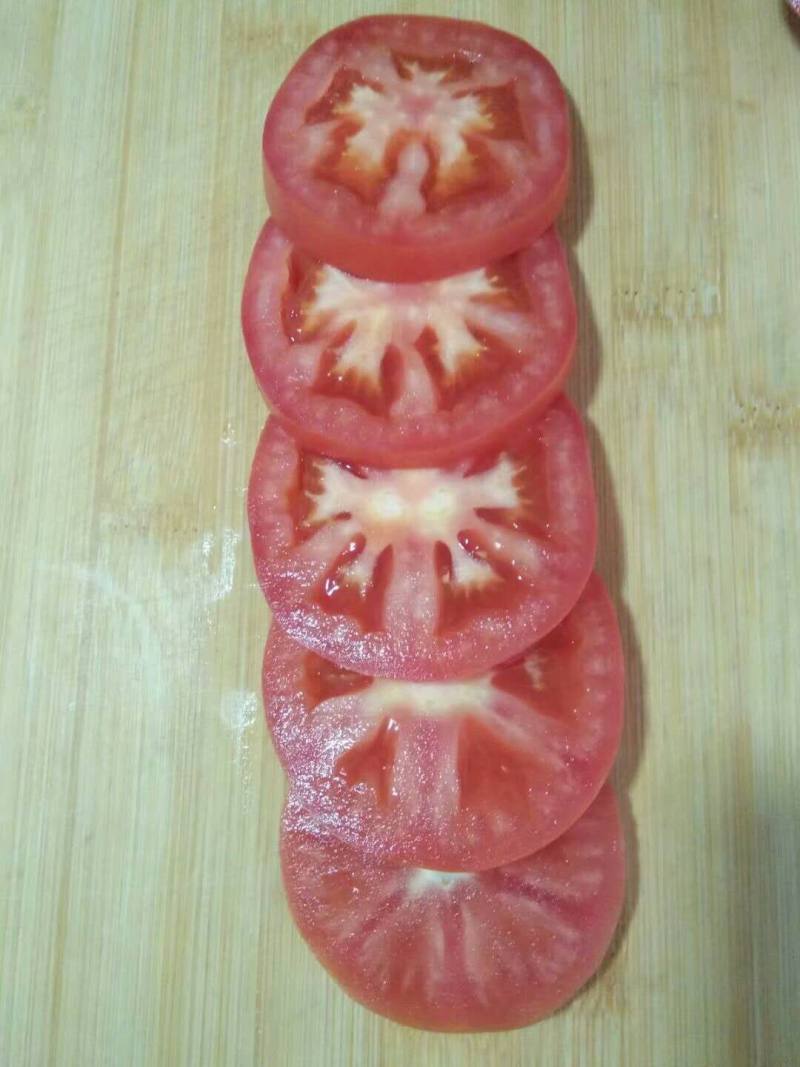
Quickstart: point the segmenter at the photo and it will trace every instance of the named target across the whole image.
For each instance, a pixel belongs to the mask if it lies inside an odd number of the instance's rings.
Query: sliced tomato
[[[537,851],[566,830],[586,810],[607,777],[619,744],[622,721],[624,667],[615,611],[598,577],[592,576],[576,606],[559,626],[520,658],[472,679],[455,682],[403,682],[375,679],[343,669],[292,641],[274,624],[265,653],[263,682],[265,706],[276,749],[296,787],[315,794],[320,821],[339,828],[341,835],[402,864],[448,870],[476,870],[501,865]]]
[[[263,137],[265,191],[272,215],[295,243],[321,261],[362,277],[410,282],[464,272],[503,257],[526,246],[551,225],[563,204],[568,183],[570,147],[568,104],[559,79],[548,60],[524,41],[479,23],[429,17],[372,16],[340,26],[311,45],[284,80],[267,114]]]
[[[456,873],[401,866],[372,851],[352,847],[329,828],[319,829],[313,808],[291,792],[283,815],[281,849],[284,884],[295,921],[314,953],[349,994],[374,1011],[411,1026],[448,1031],[511,1029],[537,1021],[566,1003],[597,969],[607,950],[620,915],[624,893],[625,849],[616,801],[607,785],[581,819],[553,843],[523,860],[478,873]]]
[[[523,252],[487,267],[445,279],[414,284],[395,284],[359,279],[298,253],[273,223],[266,224],[256,245],[245,285],[242,320],[247,349],[262,392],[291,433],[308,446],[338,458],[388,467],[428,466],[450,461],[471,451],[492,446],[516,424],[542,411],[559,391],[568,370],[576,334],[576,314],[563,247],[552,229]]]
[[[591,572],[595,548],[596,518],[588,453],[582,425],[576,410],[562,397],[532,424],[509,436],[501,451],[481,453],[450,467],[402,470],[381,470],[344,464],[304,449],[271,419],[257,446],[249,487],[249,516],[257,574],[278,622],[293,639],[340,665],[373,676],[410,680],[449,679],[477,674],[523,651],[557,625],[576,602]]]

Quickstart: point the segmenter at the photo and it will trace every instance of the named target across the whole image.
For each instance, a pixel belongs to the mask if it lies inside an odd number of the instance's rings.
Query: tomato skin
[[[533,448],[542,448],[548,458],[540,473],[545,484],[541,490],[549,508],[539,538],[505,533],[497,543],[517,544],[516,556],[528,546],[540,560],[534,585],[524,567],[504,582],[504,594],[491,608],[472,611],[464,623],[435,621],[428,613],[433,610],[426,583],[431,569],[427,540],[417,543],[414,530],[406,530],[407,543],[393,542],[398,580],[408,579],[409,593],[403,593],[404,615],[393,599],[395,624],[366,627],[347,614],[322,609],[314,597],[351,535],[340,533],[351,527],[328,522],[320,536],[299,544],[289,501],[296,487],[305,452],[270,419],[257,446],[248,491],[248,509],[252,544],[258,578],[280,626],[295,640],[341,666],[373,676],[419,681],[464,678],[478,673],[523,651],[553,629],[575,604],[592,571],[596,540],[596,514],[589,456],[582,419],[563,395],[538,419],[506,442],[506,453],[525,455]]]
[[[282,819],[281,858],[284,885],[295,924],[320,962],[349,995],[371,1010],[413,1028],[452,1032],[505,1030],[526,1026],[548,1016],[568,1002],[598,969],[610,945],[624,902],[625,844],[616,801],[610,785],[605,787],[583,817],[561,837],[529,858],[473,875],[447,875],[394,865],[380,854],[352,848],[329,829],[320,832],[313,808],[290,792]]]
[[[296,791],[307,790],[313,797],[319,825],[341,828],[341,837],[404,865],[454,871],[486,869],[514,861],[548,845],[582,815],[606,780],[619,745],[622,724],[624,668],[620,637],[613,607],[600,579],[593,574],[575,608],[560,625],[525,657],[465,683],[422,687],[390,685],[338,669],[291,641],[274,623],[265,649],[263,677],[264,703],[273,743]]]
[[[288,288],[292,247],[274,224],[267,222],[255,245],[245,285],[242,303],[242,327],[249,358],[263,395],[286,430],[310,449],[348,461],[386,468],[425,467],[453,462],[467,453],[493,448],[511,432],[546,409],[561,390],[571,364],[577,332],[577,316],[564,249],[554,229],[499,267],[510,264],[529,303],[526,311],[515,310],[520,322],[530,323],[530,351],[517,352],[505,366],[473,388],[451,408],[441,405],[428,415],[374,414],[348,396],[331,396],[317,391],[298,367],[296,353],[304,350],[288,338],[284,322],[282,293]]]
[[[523,40],[482,23],[449,18],[380,15],[361,18],[336,28],[314,42],[292,68],[273,99],[265,121],[262,140],[264,188],[272,217],[298,246],[317,258],[359,277],[400,282],[421,281],[470,270],[523,248],[552,225],[566,199],[570,173],[570,139],[568,103],[558,76],[547,59]],[[349,50],[369,41],[408,42],[406,50],[415,51],[414,43],[432,36],[438,37],[437,51],[444,46],[476,60],[492,52],[529,67],[531,83],[537,85],[536,93],[520,78],[520,117],[526,127],[526,143],[540,153],[524,175],[514,173],[509,182],[509,204],[490,218],[472,226],[463,204],[438,209],[454,221],[445,233],[439,224],[429,233],[401,221],[376,233],[369,216],[341,187],[322,189],[320,181],[299,183],[293,145],[300,118],[315,101],[302,97],[303,83],[314,79],[318,67],[328,60],[346,67]],[[540,103],[538,93],[548,97],[547,135],[532,118]],[[546,159],[540,158],[545,135],[550,149]],[[285,118],[294,108],[299,116],[292,124]],[[525,194],[513,192],[526,181]]]
[[[264,188],[272,219],[300,246],[316,257],[354,275],[366,278],[396,282],[411,282],[434,279],[468,271],[513,253],[529,244],[550,227],[561,212],[569,190],[570,168],[568,160],[553,190],[524,223],[514,220],[477,239],[463,235],[430,247],[418,247],[410,243],[393,242],[389,254],[381,242],[351,235],[344,238],[342,232],[312,210],[288,195],[275,179],[265,156],[263,168]]]

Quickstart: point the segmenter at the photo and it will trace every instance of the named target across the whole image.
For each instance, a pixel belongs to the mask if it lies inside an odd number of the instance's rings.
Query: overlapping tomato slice
[[[436,1030],[496,1030],[524,1026],[550,1013],[569,1000],[597,969],[610,944],[623,904],[625,849],[615,798],[607,785],[581,819],[556,841],[525,859],[479,873],[450,873],[397,865],[378,852],[353,847],[330,827],[320,828],[313,805],[306,796],[290,795],[283,815],[281,853],[285,889],[297,926],[320,961],[352,996],[373,1010],[405,1024]]]
[[[543,56],[520,39],[478,23],[428,17],[374,16],[343,25],[318,40],[301,56],[275,96],[265,122],[263,144],[265,188],[272,215],[293,241],[320,260],[362,277],[401,281],[440,277],[474,269],[525,247],[551,224],[565,200],[569,167],[569,118],[566,98],[555,71]]]
[[[274,624],[265,653],[263,683],[267,715],[276,748],[296,788],[314,796],[320,825],[332,826],[350,842],[407,865],[456,870],[478,870],[510,862],[543,847],[574,823],[599,791],[608,774],[619,743],[623,697],[623,663],[615,612],[599,579],[593,575],[574,609],[558,627],[521,657],[471,679],[454,682],[405,682],[370,678],[342,668],[295,643]]]
[[[467,273],[412,285],[361,280],[299,253],[272,223],[267,223],[255,247],[245,287],[242,310],[243,329],[252,366],[264,394],[291,434],[309,447],[346,460],[396,468],[443,463],[494,444],[513,427],[543,410],[559,391],[568,370],[576,335],[576,313],[562,244],[552,229],[519,254]]]
[[[616,800],[606,781],[621,735],[624,669],[615,612],[593,568],[596,531],[595,501],[583,425],[561,391],[575,345],[576,313],[562,246],[552,226],[566,195],[570,156],[568,102],[551,64],[525,41],[478,23],[422,16],[369,16],[339,27],[313,43],[293,67],[270,106],[263,133],[264,186],[273,218],[257,240],[245,285],[241,321],[252,367],[274,415],[262,433],[249,482],[248,509],[257,574],[275,618],[264,661],[264,699],[274,743],[291,782],[280,835],[283,877],[292,912],[311,949],[351,995],[379,1013],[406,1024],[440,1030],[495,1030],[527,1025],[564,1005],[599,967],[623,907],[625,852]]]
[[[249,517],[258,577],[279,623],[293,639],[340,665],[373,676],[412,680],[452,679],[477,674],[523,651],[551,630],[574,605],[591,572],[595,546],[596,518],[589,460],[582,424],[573,407],[562,397],[533,423],[509,435],[501,450],[481,453],[450,467],[390,471],[344,464],[304,449],[271,419],[259,442],[249,487]]]

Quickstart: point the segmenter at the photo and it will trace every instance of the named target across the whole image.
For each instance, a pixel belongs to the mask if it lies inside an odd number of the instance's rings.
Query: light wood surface
[[[396,1066],[453,1067],[795,1067],[800,1061],[800,686],[800,559],[800,40],[775,0],[634,0],[375,4],[182,0],[0,0],[0,1063],[5,1067]],[[281,894],[276,848],[283,783],[262,722],[258,679],[269,615],[256,586],[246,537],[244,486],[264,411],[239,340],[238,304],[247,258],[265,212],[260,183],[260,130],[267,104],[295,55],[319,33],[354,14],[407,9],[480,17],[532,40],[557,64],[578,112],[574,187],[564,223],[581,310],[581,345],[570,389],[590,419],[601,518],[599,567],[620,605],[629,671],[627,726],[616,777],[626,791],[633,861],[625,919],[610,962],[589,989],[558,1017],[519,1033],[450,1037],[408,1031],[367,1013],[337,990],[294,932]]]

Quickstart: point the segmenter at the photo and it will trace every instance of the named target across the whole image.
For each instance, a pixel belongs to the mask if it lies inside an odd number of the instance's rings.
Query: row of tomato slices
[[[283,83],[268,114],[264,138],[265,179],[272,215],[256,243],[243,294],[243,330],[253,370],[273,413],[258,444],[249,487],[249,517],[257,574],[275,617],[264,657],[264,697],[271,737],[291,783],[282,822],[283,877],[296,923],[319,958],[355,998],[402,1023],[438,1029],[499,1029],[531,1023],[564,1003],[596,970],[612,937],[624,896],[624,846],[616,803],[607,781],[622,725],[623,661],[614,609],[593,567],[597,518],[588,451],[580,416],[560,392],[575,344],[576,313],[563,247],[551,224],[563,201],[568,167],[568,105],[548,61],[523,42],[478,24],[425,18],[379,17],[342,26],[310,47]],[[502,166],[520,171],[504,183]]]

